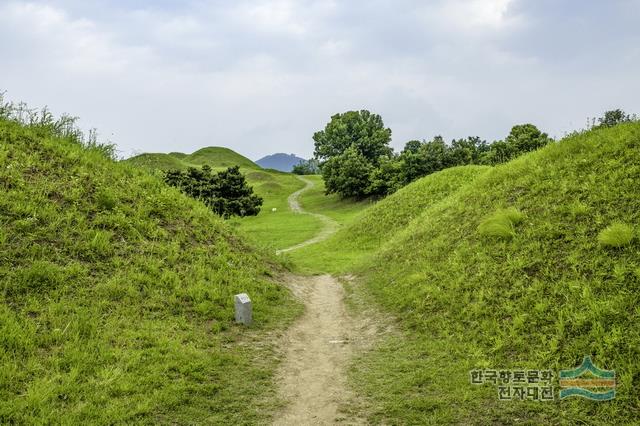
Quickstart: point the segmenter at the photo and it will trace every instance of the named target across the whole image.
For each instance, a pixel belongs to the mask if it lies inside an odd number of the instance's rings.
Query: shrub
[[[192,167],[185,171],[175,170],[170,170],[165,173],[164,179],[167,184],[178,188],[186,194],[201,201],[216,213],[226,218],[234,215],[241,216],[254,216],[258,214],[264,200],[253,193],[253,188],[247,185],[245,177],[236,165],[218,173],[213,173],[210,167],[206,165],[199,169]]]
[[[614,223],[599,233],[598,240],[601,245],[605,247],[622,247],[630,244],[634,237],[634,229],[629,225],[621,223]]]

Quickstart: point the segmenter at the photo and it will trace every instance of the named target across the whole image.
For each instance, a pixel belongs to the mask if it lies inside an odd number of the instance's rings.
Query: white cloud
[[[11,98],[81,116],[86,126],[95,126],[114,141],[126,155],[134,151],[191,151],[206,145],[226,145],[254,158],[276,151],[312,154],[311,136],[337,111],[366,108],[381,114],[393,131],[396,148],[408,140],[441,134],[448,139],[477,134],[488,139],[502,137],[515,122],[532,121],[555,135],[608,107],[621,107],[635,113],[640,110],[636,95],[640,87],[634,72],[640,64],[637,46],[638,30],[621,24],[635,19],[628,9],[621,12],[609,4],[606,22],[595,9],[585,16],[579,7],[562,10],[550,0],[543,4],[526,0],[449,0],[428,3],[409,0],[374,0],[364,3],[313,0],[195,1],[172,4],[170,10],[153,1],[132,9],[128,2],[82,2],[74,0],[29,1],[0,3],[0,58],[0,90],[7,90]],[[578,44],[571,22],[600,29],[597,38],[616,47],[594,54],[588,43]],[[567,20],[565,26],[544,25],[549,22],[565,22],[563,13],[578,15],[580,19]],[[606,30],[629,29],[607,39]],[[554,13],[553,19],[541,12]]]

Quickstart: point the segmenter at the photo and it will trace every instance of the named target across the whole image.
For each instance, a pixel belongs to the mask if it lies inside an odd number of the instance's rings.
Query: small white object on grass
[[[251,325],[252,321],[252,303],[249,297],[246,293],[242,293],[234,296],[235,304],[235,319],[236,323],[241,323],[247,326]]]
[[[271,208],[273,209],[270,211],[275,212],[277,211],[277,208],[273,207],[275,208]]]

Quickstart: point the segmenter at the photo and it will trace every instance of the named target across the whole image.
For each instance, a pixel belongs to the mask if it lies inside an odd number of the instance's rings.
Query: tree
[[[465,139],[453,140],[447,154],[448,158],[447,163],[449,167],[473,164],[479,164],[483,153],[489,149],[489,145],[482,139],[476,136],[471,136]]]
[[[325,184],[326,194],[336,193],[344,197],[361,197],[369,195],[370,178],[370,174],[374,168],[368,160],[354,146],[348,148],[341,154],[332,157],[323,164],[322,169],[322,173]]]
[[[420,148],[422,144],[422,142],[418,140],[411,140],[406,143],[404,148],[401,154],[416,153],[417,153]]]
[[[406,149],[399,155],[400,164],[399,168],[400,180],[405,185],[419,178],[443,169],[448,165],[448,147],[441,136],[435,136],[432,141],[420,143],[418,147],[415,143],[411,142],[410,149]]]
[[[253,188],[247,185],[246,179],[237,165],[217,173],[213,173],[210,167],[206,165],[199,169],[192,167],[185,171],[175,170],[170,170],[165,173],[164,181],[171,186],[178,187],[183,193],[201,201],[216,213],[226,218],[234,215],[241,216],[248,216],[257,215],[263,202],[262,198],[253,193]]]
[[[322,162],[343,154],[347,149],[354,147],[370,164],[377,165],[381,157],[390,155],[392,151],[389,145],[391,138],[391,129],[385,128],[381,115],[373,114],[366,110],[359,111],[349,111],[342,114],[336,114],[331,117],[331,121],[327,124],[324,130],[316,132],[313,136],[315,144],[314,157]]]
[[[490,145],[489,150],[481,155],[480,163],[494,165],[506,162],[522,154],[533,151],[542,147],[553,141],[547,134],[542,132],[533,124],[514,125],[509,134],[504,141],[497,141]]]
[[[517,125],[513,126],[510,133],[504,141],[512,147],[516,155],[536,150],[548,144],[552,140],[546,133],[542,133],[534,124],[524,124],[522,125]]]
[[[373,196],[382,197],[392,194],[404,185],[401,173],[401,167],[402,163],[394,156],[385,158],[380,162],[379,167],[373,169],[370,174],[368,193]]]
[[[619,124],[632,121],[632,117],[620,109],[606,111],[603,116],[598,119],[599,125],[595,127],[601,128],[612,127]]]
[[[298,164],[293,166],[292,173],[299,175],[310,175],[319,173],[319,168],[318,161],[314,159],[309,159],[311,160],[302,161]]]
[[[370,183],[369,171],[379,167],[382,160],[390,157],[393,151],[389,146],[391,138],[391,129],[385,128],[381,117],[366,110],[360,111],[350,111],[340,114],[333,115],[324,130],[316,132],[313,136],[315,144],[314,157],[319,161],[327,193],[337,193],[344,197],[361,197],[369,195]]]

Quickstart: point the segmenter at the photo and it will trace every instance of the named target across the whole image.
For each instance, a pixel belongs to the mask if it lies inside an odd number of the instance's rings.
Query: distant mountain
[[[293,154],[278,153],[266,156],[254,162],[263,168],[275,169],[281,171],[287,172],[291,172],[294,166],[301,162],[306,160]]]

